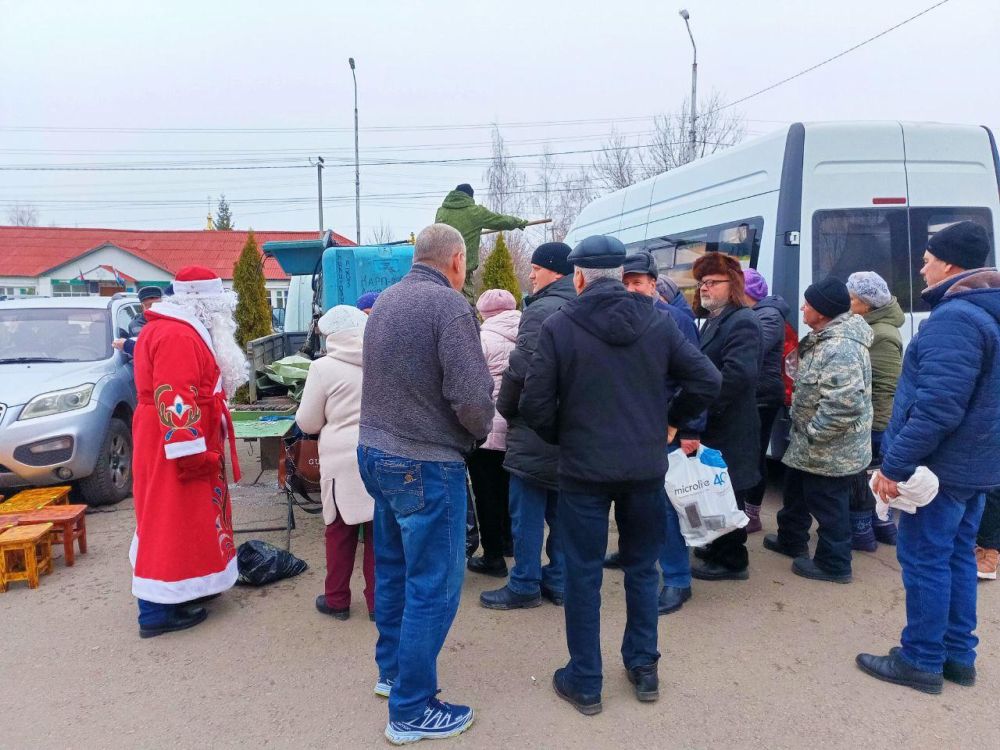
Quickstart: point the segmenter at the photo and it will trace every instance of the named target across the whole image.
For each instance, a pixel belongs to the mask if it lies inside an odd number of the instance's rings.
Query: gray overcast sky
[[[439,159],[488,156],[490,133],[484,123],[499,122],[511,154],[537,154],[547,141],[553,151],[597,148],[614,122],[624,134],[649,132],[653,115],[678,108],[689,93],[691,46],[677,10],[686,3],[699,52],[699,98],[716,88],[730,102],[836,54],[934,4],[934,0],[788,0],[554,1],[460,2],[224,1],[0,0],[0,166],[235,161],[251,164],[306,164],[308,155],[323,154],[331,167],[325,172],[326,225],[353,239],[353,90],[347,57],[356,57],[360,98],[362,163],[370,159]],[[951,0],[942,6],[839,60],[739,105],[752,136],[798,120],[901,119],[983,124],[1000,131],[1000,1]],[[239,228],[312,229],[317,227],[315,171],[306,168],[238,171],[78,172],[0,171],[0,224],[13,201],[35,205],[42,225],[138,228],[203,228],[208,196],[227,194]],[[483,188],[485,161],[458,164],[362,166],[362,237],[382,221],[400,238],[430,222],[442,196],[459,181]],[[590,163],[590,155],[560,156],[564,164]],[[509,127],[505,123],[549,123],[571,120],[590,122]]]

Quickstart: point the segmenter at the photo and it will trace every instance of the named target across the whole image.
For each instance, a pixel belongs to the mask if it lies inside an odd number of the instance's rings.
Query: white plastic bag
[[[702,445],[694,456],[688,457],[681,448],[669,453],[669,467],[665,479],[665,490],[678,516],[682,533],[688,546],[703,546],[729,532],[746,526],[750,520],[737,506],[727,467],[719,451]]]

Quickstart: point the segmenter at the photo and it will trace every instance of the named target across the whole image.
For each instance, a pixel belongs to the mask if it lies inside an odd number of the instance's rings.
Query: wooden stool
[[[85,516],[87,505],[76,504],[74,505],[53,505],[38,510],[4,516],[0,516],[0,519],[14,519],[18,525],[31,525],[50,523],[54,526],[52,530],[52,543],[63,543],[65,564],[70,567],[75,563],[74,540],[78,541],[80,554],[87,553],[86,525]]]
[[[52,486],[21,491],[5,502],[0,503],[0,514],[22,513],[46,507],[50,505],[64,505],[69,504],[70,486]]]
[[[6,591],[8,582],[26,580],[31,588],[37,588],[39,584],[39,574],[49,574],[52,569],[51,546],[51,532],[53,525],[49,523],[14,527],[0,534],[0,592]]]

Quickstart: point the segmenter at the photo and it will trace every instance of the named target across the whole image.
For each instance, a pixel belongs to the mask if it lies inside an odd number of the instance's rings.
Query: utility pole
[[[689,22],[690,15],[686,9],[682,9],[678,12],[685,22],[686,27],[692,44],[693,52],[691,106],[689,139],[690,161],[694,161],[697,154],[697,139],[696,130],[697,108],[697,50]]]
[[[315,164],[317,169],[318,193],[318,207],[319,229],[320,236],[321,238],[325,230],[323,208],[323,182],[322,171],[324,168],[324,158],[318,155]]]
[[[354,58],[350,56],[349,63],[352,72],[352,76],[354,83],[354,124],[355,146],[355,161],[356,173],[355,177],[356,199],[356,241],[359,246],[361,242],[360,207],[360,180],[359,157],[359,128],[358,105],[358,95],[356,75],[356,66]]]

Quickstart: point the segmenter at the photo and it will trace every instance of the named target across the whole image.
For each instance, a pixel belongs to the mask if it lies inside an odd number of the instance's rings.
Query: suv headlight
[[[19,416],[18,421],[41,417],[85,408],[89,403],[96,384],[88,383],[73,388],[50,392],[35,397],[26,405]]]

